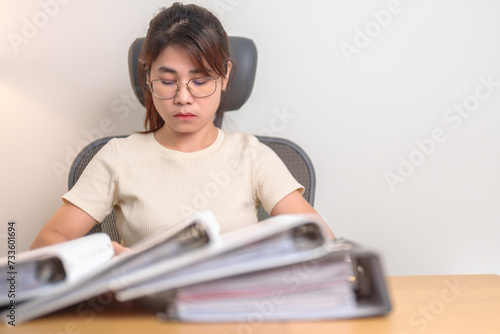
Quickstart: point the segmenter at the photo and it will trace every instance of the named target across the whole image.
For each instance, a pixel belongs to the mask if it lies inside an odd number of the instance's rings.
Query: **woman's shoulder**
[[[120,136],[113,138],[109,141],[109,145],[112,145],[118,151],[140,151],[146,149],[144,148],[151,144],[149,143],[152,133],[134,133],[128,136]]]
[[[134,133],[127,136],[118,136],[112,139],[114,142],[120,145],[126,145],[143,144],[147,143],[148,139],[152,134],[153,133]]]
[[[228,144],[238,146],[252,146],[259,145],[261,144],[257,137],[253,135],[246,133],[238,131],[224,131],[225,135],[225,140]]]

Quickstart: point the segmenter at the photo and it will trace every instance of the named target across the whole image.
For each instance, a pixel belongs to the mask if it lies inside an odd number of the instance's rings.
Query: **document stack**
[[[108,292],[113,292],[118,301],[133,300],[150,305],[159,305],[162,320],[198,322],[237,322],[256,314],[259,321],[316,320],[350,318],[383,315],[389,312],[391,307],[378,255],[346,240],[327,240],[323,225],[315,215],[284,215],[270,218],[255,225],[225,234],[219,234],[219,226],[212,213],[204,211],[179,224],[175,230],[168,230],[145,240],[118,256],[113,257],[110,238],[102,234],[95,234],[61,244],[26,252],[17,262],[17,276],[25,281],[18,285],[15,303],[17,323],[21,323]],[[0,315],[3,322],[8,323],[12,300],[8,301],[7,286],[0,285],[0,303],[5,309]],[[8,272],[5,259],[0,259],[1,279],[5,283],[3,275]],[[95,264],[78,272],[79,263]]]

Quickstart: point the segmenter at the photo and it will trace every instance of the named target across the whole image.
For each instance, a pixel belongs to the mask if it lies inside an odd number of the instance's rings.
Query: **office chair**
[[[229,111],[238,110],[248,99],[252,91],[255,78],[257,58],[257,50],[252,40],[240,37],[230,36],[229,41],[230,53],[235,65],[236,71],[232,71],[230,79],[232,89],[227,93],[231,95]],[[289,140],[280,138],[257,136],[260,141],[270,147],[283,161],[297,181],[305,187],[304,198],[312,205],[314,204],[315,182],[315,172],[311,161],[305,152],[298,146]],[[96,153],[112,138],[127,136],[105,137],[93,142],[83,149],[75,159],[70,169],[68,185],[69,189],[73,187],[87,165]],[[134,93],[139,101],[144,105],[144,96],[143,89],[144,85],[138,77],[138,59],[145,38],[138,38],[130,45],[128,56],[129,74]],[[114,210],[102,222],[94,227],[89,233],[105,232],[115,241],[120,242],[121,238],[118,233],[115,222],[116,215]],[[258,219],[263,220],[270,216],[261,206],[258,212]],[[217,119],[213,122],[219,127],[221,126],[221,119]]]

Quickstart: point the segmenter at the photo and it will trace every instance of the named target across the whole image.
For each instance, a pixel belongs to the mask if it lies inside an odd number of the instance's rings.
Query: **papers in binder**
[[[378,257],[375,253],[367,251],[345,240],[329,242],[328,252],[321,257],[291,265],[286,265],[183,287],[167,298],[166,311],[162,318],[194,322],[281,321],[286,320],[316,320],[352,318],[381,315],[388,313],[391,307]]]

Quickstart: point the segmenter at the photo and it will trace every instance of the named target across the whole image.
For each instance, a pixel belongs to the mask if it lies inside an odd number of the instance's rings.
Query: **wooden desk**
[[[157,320],[153,314],[135,309],[131,303],[113,303],[103,306],[97,302],[94,306],[87,304],[80,307],[80,312],[74,307],[59,312],[15,327],[0,327],[0,333],[47,334],[94,334],[103,333],[110,334],[132,333],[136,334],[145,333],[149,334],[158,333],[190,334],[194,333],[209,334],[258,334],[267,333],[278,334],[285,333],[308,334],[377,333],[386,334],[443,333],[462,334],[500,334],[500,275],[459,275],[457,276],[411,276],[391,277],[387,279],[393,303],[393,311],[386,317],[334,321],[249,324],[245,323],[215,324],[163,323]]]

